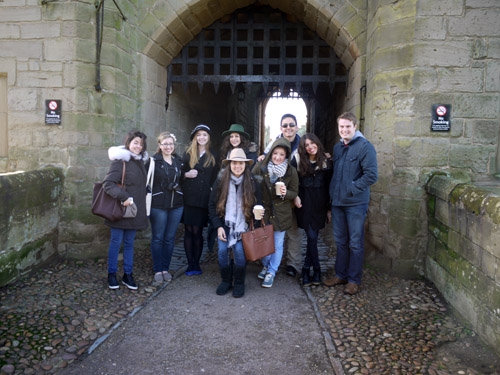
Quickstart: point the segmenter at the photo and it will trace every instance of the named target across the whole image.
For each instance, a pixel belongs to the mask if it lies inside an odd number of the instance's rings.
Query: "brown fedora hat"
[[[245,162],[250,166],[252,166],[254,162],[252,159],[248,159],[243,149],[239,148],[233,148],[235,149],[231,150],[227,157],[227,158],[222,161],[222,165],[225,167],[226,165],[232,161],[240,161]]]

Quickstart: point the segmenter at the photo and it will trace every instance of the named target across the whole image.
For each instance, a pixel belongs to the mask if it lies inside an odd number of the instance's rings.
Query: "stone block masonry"
[[[50,167],[34,171],[0,175],[0,198],[3,203],[0,207],[0,286],[6,285],[14,281],[20,276],[44,265],[57,255],[58,229],[60,218],[60,199],[64,180],[62,170],[55,168]]]
[[[434,175],[426,186],[429,195],[428,202],[428,228],[429,238],[425,269],[426,275],[437,287],[453,307],[487,343],[498,351],[500,346],[500,196],[491,192],[443,175]]]

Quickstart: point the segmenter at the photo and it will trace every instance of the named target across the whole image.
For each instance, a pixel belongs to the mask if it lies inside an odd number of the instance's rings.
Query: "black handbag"
[[[118,199],[112,197],[105,192],[102,182],[94,182],[92,207],[91,210],[93,214],[104,218],[109,221],[113,222],[122,219],[124,215],[124,207]],[[120,187],[124,187],[125,169],[126,165],[124,161],[123,164],[122,179]]]

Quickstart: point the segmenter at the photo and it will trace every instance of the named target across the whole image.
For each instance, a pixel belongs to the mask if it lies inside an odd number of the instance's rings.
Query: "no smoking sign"
[[[431,131],[440,131],[438,132],[446,131],[450,131],[451,125],[450,117],[451,109],[451,105],[447,104],[443,105],[444,104],[434,104],[432,107],[432,113],[431,111],[432,118],[431,127]]]
[[[45,124],[54,125],[60,125],[61,123],[61,100],[58,100],[50,99],[45,101]]]
[[[436,109],[436,114],[439,116],[445,116],[447,112],[447,110],[445,106],[441,105],[439,105]]]
[[[57,101],[53,100],[51,100],[48,105],[49,109],[53,111],[57,110],[58,106],[58,105]]]

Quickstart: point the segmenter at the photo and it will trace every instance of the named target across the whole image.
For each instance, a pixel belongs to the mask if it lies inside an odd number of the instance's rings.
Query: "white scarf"
[[[248,226],[245,220],[243,209],[243,189],[241,185],[243,179],[243,175],[236,177],[232,174],[231,175],[226,203],[225,218],[225,225],[229,228],[228,247],[235,245],[237,241],[241,239],[241,234],[246,231]]]

